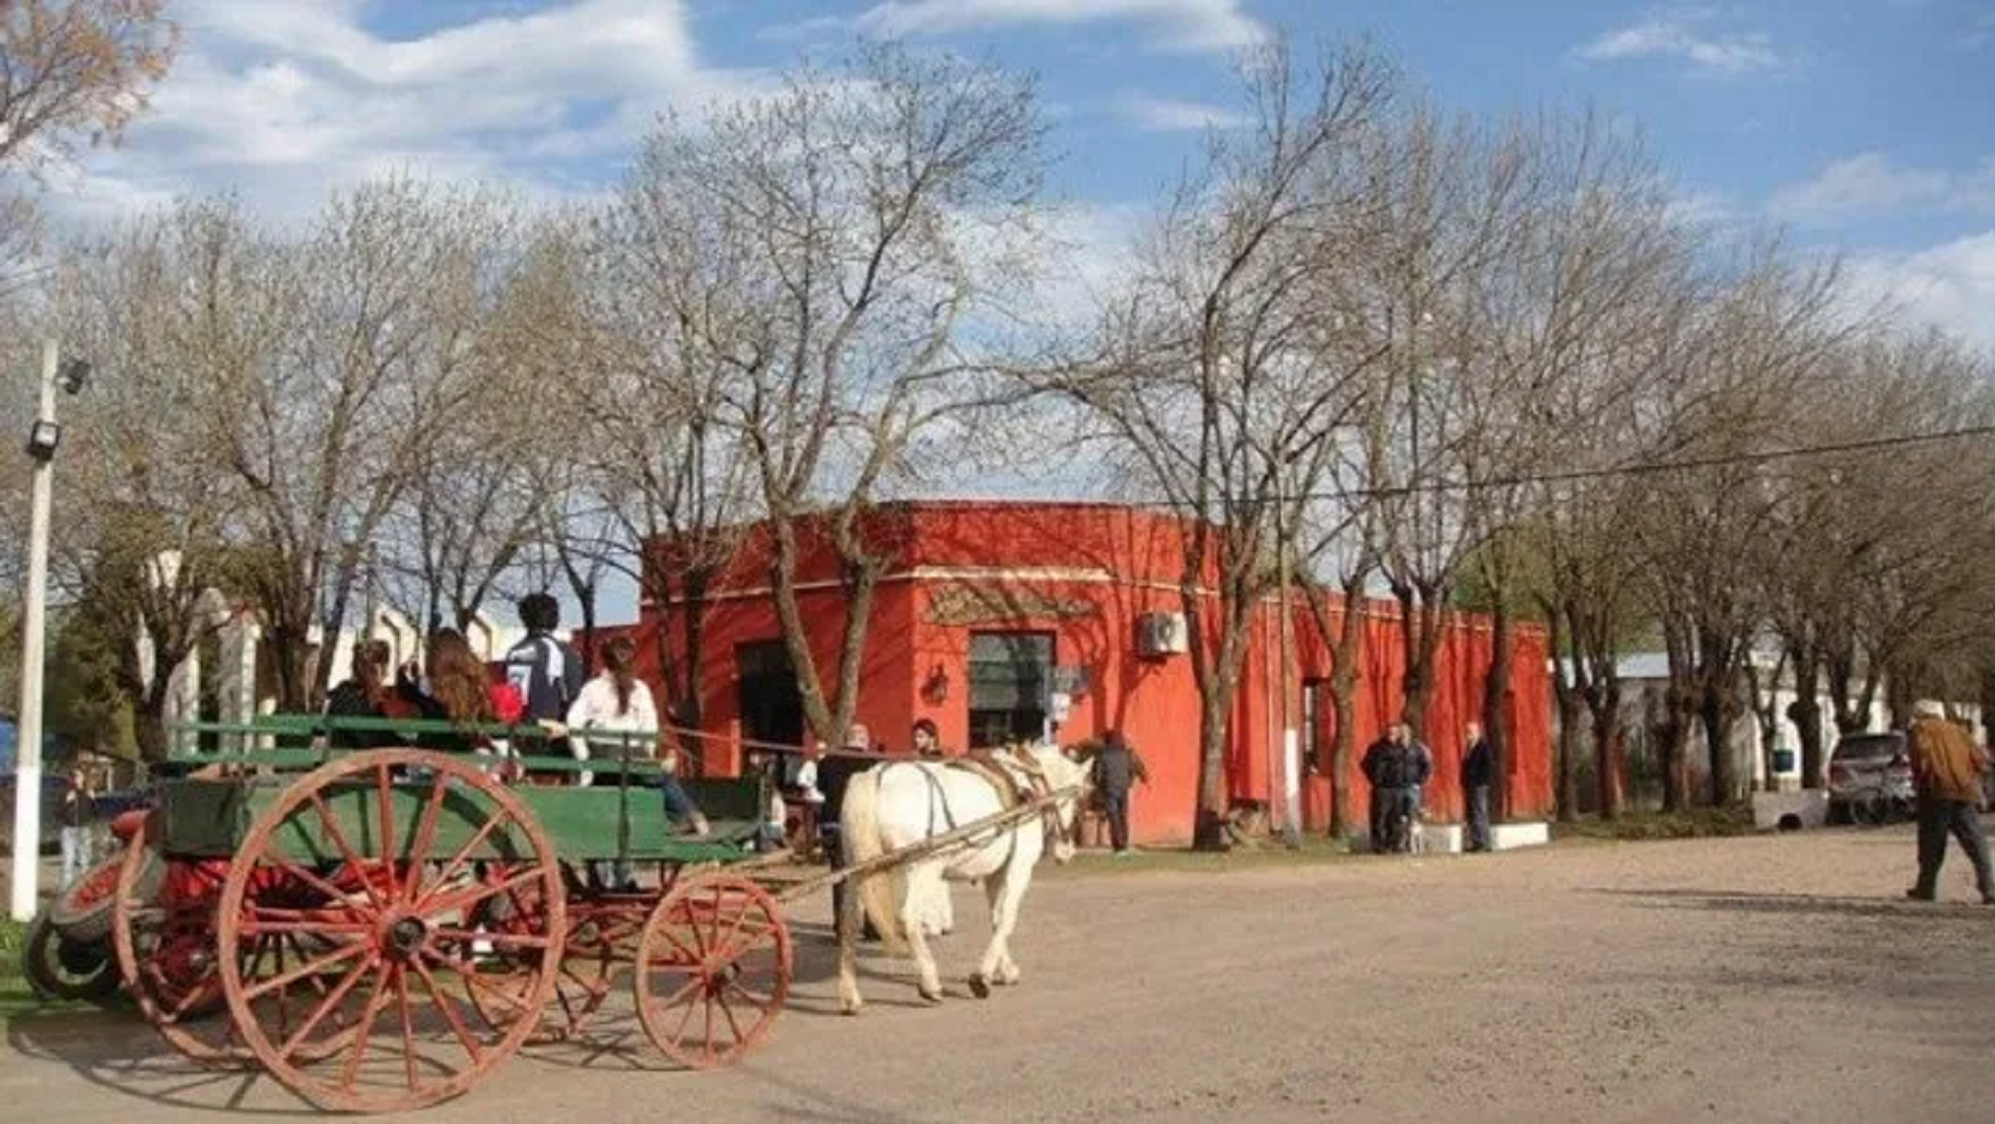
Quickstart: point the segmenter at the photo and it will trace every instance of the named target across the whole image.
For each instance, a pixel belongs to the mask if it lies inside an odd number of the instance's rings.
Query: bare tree
[[[1503,461],[1514,450],[1511,401],[1500,382],[1513,372],[1494,360],[1488,285],[1520,231],[1531,192],[1529,151],[1518,134],[1485,132],[1466,121],[1448,121],[1428,106],[1418,106],[1389,137],[1374,165],[1371,186],[1382,221],[1375,251],[1357,263],[1369,301],[1368,326],[1388,354],[1381,387],[1389,406],[1379,495],[1384,533],[1383,572],[1400,607],[1404,717],[1423,736],[1435,665],[1455,588],[1493,527],[1487,513],[1502,480],[1512,474]]]
[[[367,548],[409,485],[428,441],[443,427],[465,424],[471,367],[492,273],[490,256],[509,220],[508,208],[488,195],[445,191],[398,179],[374,183],[334,198],[307,239],[296,243],[264,240],[257,255],[272,263],[268,289],[284,303],[257,321],[253,353],[233,357],[220,340],[205,373],[204,400],[221,466],[248,497],[241,532],[254,546],[242,575],[263,608],[282,707],[305,708],[325,689],[331,662],[313,659],[320,628],[328,639],[340,630]]]
[[[1312,498],[1339,456],[1342,432],[1360,411],[1367,374],[1381,354],[1363,339],[1342,273],[1344,255],[1373,234],[1363,212],[1362,136],[1380,125],[1394,85],[1381,59],[1358,47],[1325,56],[1313,73],[1297,70],[1286,45],[1252,57],[1242,71],[1254,126],[1238,138],[1214,137],[1201,169],[1182,184],[1148,240],[1139,271],[1105,317],[1100,358],[1059,379],[1060,388],[1086,406],[1121,443],[1137,481],[1160,493],[1183,527],[1180,603],[1190,628],[1192,666],[1201,696],[1200,767],[1195,846],[1222,847],[1228,809],[1224,767],[1229,719],[1246,652],[1249,626],[1275,582],[1278,551],[1295,555]]]
[[[1742,663],[1765,617],[1755,592],[1757,547],[1769,533],[1781,504],[1759,452],[1779,448],[1788,437],[1783,406],[1799,400],[1815,366],[1848,332],[1834,321],[1835,265],[1799,265],[1769,243],[1755,247],[1699,310],[1693,343],[1679,351],[1680,363],[1661,384],[1654,408],[1675,418],[1675,441],[1658,455],[1683,457],[1691,466],[1658,479],[1637,532],[1647,556],[1649,592],[1668,650],[1671,680],[1670,770],[1665,773],[1665,806],[1673,810],[1686,802],[1680,768],[1693,721],[1702,726],[1710,764],[1709,795],[1713,803],[1730,803],[1742,795],[1730,741],[1731,725],[1745,709],[1738,686]]]
[[[590,441],[585,418],[574,413],[572,382],[586,377],[552,341],[562,339],[572,320],[575,299],[568,274],[571,249],[556,220],[548,222],[515,247],[508,242],[515,232],[497,225],[486,233],[492,244],[478,252],[493,274],[489,293],[468,286],[461,296],[471,304],[450,311],[463,333],[452,346],[466,350],[464,361],[438,367],[433,374],[441,383],[429,390],[443,423],[421,436],[411,456],[409,483],[377,537],[389,545],[387,568],[405,610],[432,629],[448,623],[463,629],[500,588],[525,548],[544,533],[550,480],[576,459]]]
[[[891,538],[865,516],[901,469],[913,437],[981,396],[975,385],[989,362],[965,348],[962,330],[1007,282],[1007,258],[993,248],[1017,245],[1037,211],[1042,127],[1031,82],[986,68],[875,47],[833,81],[811,73],[792,74],[777,93],[722,110],[701,129],[665,121],[649,143],[641,188],[673,201],[722,294],[721,322],[689,325],[727,374],[715,397],[719,430],[741,446],[757,512],[769,521],[773,598],[811,729],[827,741],[841,737],[858,702],[860,665],[873,593],[893,554]],[[837,668],[828,682],[813,654],[797,583],[808,542],[822,538],[837,558],[846,601]]]
[[[166,0],[13,0],[0,9],[0,165],[23,161],[38,163],[69,156],[79,136],[91,143],[116,139],[146,107],[151,90],[169,70],[177,45],[177,27],[165,17]]]
[[[68,592],[116,636],[116,680],[133,707],[135,737],[142,756],[157,761],[168,749],[165,724],[172,674],[228,618],[226,595],[234,557],[226,529],[242,496],[217,478],[211,447],[205,445],[199,381],[205,363],[237,361],[243,353],[217,354],[228,338],[254,330],[241,320],[217,332],[223,305],[244,300],[234,311],[254,315],[261,275],[228,207],[197,202],[68,247],[64,286],[56,304],[64,311],[63,336],[98,368],[90,393],[77,401],[60,544]]]
[[[615,537],[629,547],[617,555],[653,611],[654,636],[669,708],[688,727],[700,724],[705,628],[713,585],[737,555],[750,509],[750,448],[726,413],[745,373],[776,340],[772,315],[746,280],[765,264],[757,236],[734,210],[683,190],[683,138],[665,132],[651,138],[616,199],[596,217],[587,304],[599,376],[588,381],[583,399],[600,432],[595,475]]]

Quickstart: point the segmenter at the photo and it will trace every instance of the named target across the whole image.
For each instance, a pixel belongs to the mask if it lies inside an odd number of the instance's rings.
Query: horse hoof
[[[987,999],[990,994],[990,986],[983,975],[979,974],[970,975],[968,983],[971,991],[977,999]]]
[[[863,1008],[863,1004],[852,1003],[842,1004],[841,1013],[849,1018],[860,1014]]]
[[[932,991],[925,988],[918,988],[918,994],[928,1005],[940,1005],[943,1001],[943,994],[939,989]]]

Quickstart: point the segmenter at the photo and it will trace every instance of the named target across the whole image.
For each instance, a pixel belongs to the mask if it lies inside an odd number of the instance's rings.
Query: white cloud
[[[1963,49],[1978,50],[1995,41],[1995,11],[1989,11],[1979,15],[1972,28],[1961,35],[1958,42]]]
[[[1863,307],[1882,300],[1894,306],[1915,323],[1935,325],[1995,353],[1995,318],[1988,314],[1995,305],[1995,228],[1990,230],[1906,255],[1865,255],[1848,261],[1847,287],[1852,303]]]
[[[1248,124],[1248,118],[1238,112],[1221,107],[1197,102],[1140,95],[1127,95],[1115,101],[1114,110],[1119,115],[1144,131],[1194,131],[1237,128]]]
[[[1658,13],[1628,26],[1605,33],[1578,49],[1579,58],[1600,62],[1661,58],[1683,60],[1700,73],[1723,76],[1737,76],[1779,69],[1789,61],[1763,32],[1719,32],[1710,28],[1712,14],[1704,9]]]
[[[1964,173],[1901,166],[1879,153],[1867,152],[1831,163],[1817,177],[1779,189],[1769,200],[1769,208],[1778,218],[1821,223],[1863,212],[1881,212],[1910,207],[1933,207],[1968,211],[1995,210],[1995,157],[1974,172]]]
[[[690,113],[756,86],[758,74],[706,67],[694,43],[685,6],[677,0],[582,0],[526,15],[482,17],[403,40],[383,39],[361,21],[372,0],[188,0],[175,10],[186,34],[182,56],[122,148],[92,154],[57,185],[70,197],[55,201],[66,212],[96,218],[177,194],[232,187],[253,205],[284,219],[315,210],[330,186],[400,169],[437,178],[503,180],[530,196],[569,194],[568,161],[618,157],[635,143],[657,113],[668,108]]]
[[[1722,192],[1709,190],[1696,190],[1674,195],[1668,203],[1668,215],[1674,221],[1693,226],[1728,226],[1739,217],[1737,208],[1730,196]]]
[[[1267,29],[1243,10],[1241,0],[886,0],[860,13],[855,22],[860,31],[883,36],[933,36],[996,28],[1112,22],[1134,23],[1144,29],[1152,45],[1165,50],[1192,52],[1223,51],[1256,45],[1267,38]]]

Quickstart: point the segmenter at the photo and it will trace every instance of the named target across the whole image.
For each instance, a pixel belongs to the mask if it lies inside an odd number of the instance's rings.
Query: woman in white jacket
[[[603,649],[604,671],[585,685],[569,708],[566,723],[543,723],[555,737],[568,736],[572,752],[581,760],[621,758],[624,741],[629,740],[632,760],[651,760],[659,731],[659,717],[652,694],[635,673],[635,642],[621,635],[609,641]],[[669,771],[661,779],[668,817],[689,820],[695,835],[708,834],[707,822]],[[647,735],[640,738],[588,737],[590,731]],[[578,786],[592,785],[593,774],[586,770],[577,775]],[[628,871],[618,870],[617,883],[629,882]]]
[[[603,653],[604,671],[586,683],[570,706],[564,724],[551,728],[557,737],[568,734],[572,753],[579,759],[604,758],[614,760],[621,755],[624,742],[629,739],[632,759],[649,760],[654,754],[655,737],[660,727],[654,699],[647,685],[635,676],[635,643],[627,637],[616,637],[605,645]],[[641,733],[649,736],[638,739],[587,736],[590,730],[624,734]],[[593,773],[585,770],[578,775],[577,784],[585,787],[593,783]]]

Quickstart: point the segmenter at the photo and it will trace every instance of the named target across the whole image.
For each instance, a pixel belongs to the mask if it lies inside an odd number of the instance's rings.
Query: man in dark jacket
[[[839,754],[822,755],[817,762],[816,788],[823,796],[818,815],[819,841],[828,867],[835,871],[846,864],[840,820],[844,795],[851,780],[874,766],[876,762],[863,754],[868,753],[865,728],[855,725],[846,738],[846,750]],[[834,928],[844,909],[846,882],[840,881],[832,884]],[[875,941],[880,939],[871,918],[864,921],[863,940]]]
[[[1148,783],[1147,770],[1142,760],[1118,730],[1111,729],[1105,733],[1091,763],[1092,784],[1099,797],[1108,820],[1114,854],[1119,858],[1129,851],[1129,796],[1134,782]]]
[[[1410,727],[1402,720],[1389,725],[1384,735],[1368,748],[1361,762],[1361,768],[1371,785],[1370,830],[1373,852],[1380,853],[1410,845],[1410,833],[1400,830],[1399,824],[1417,810],[1417,786],[1425,781],[1419,749],[1411,742]]]
[[[1467,745],[1462,759],[1461,781],[1467,804],[1467,836],[1464,848],[1470,852],[1490,851],[1490,793],[1494,775],[1493,753],[1478,723],[1472,722],[1467,725]]]
[[[576,650],[551,635],[559,623],[559,606],[555,598],[542,592],[528,595],[519,602],[518,611],[528,635],[505,653],[506,677],[519,692],[525,704],[523,721],[565,722],[568,709],[585,684],[587,673]]]

